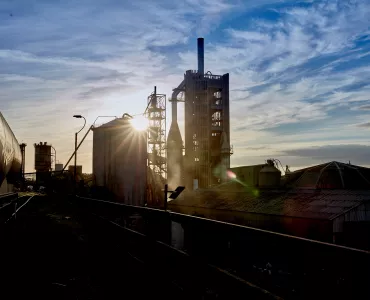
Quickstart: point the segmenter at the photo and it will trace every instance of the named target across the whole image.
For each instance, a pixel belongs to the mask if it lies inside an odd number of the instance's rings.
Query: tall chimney
[[[198,73],[200,74],[204,74],[204,38],[198,38],[197,41],[198,59]]]

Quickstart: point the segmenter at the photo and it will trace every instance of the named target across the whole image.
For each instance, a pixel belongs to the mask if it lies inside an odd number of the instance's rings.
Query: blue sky
[[[81,126],[81,120],[72,118],[72,114],[83,114],[90,125],[98,115],[121,115],[126,112],[135,114],[144,112],[147,97],[156,85],[159,93],[171,94],[171,90],[181,82],[185,70],[196,69],[196,37],[205,37],[205,69],[215,74],[230,73],[231,125],[231,142],[235,147],[231,162],[234,166],[260,163],[271,157],[277,158],[294,169],[335,159],[362,165],[370,165],[370,66],[370,1],[296,1],[270,0],[250,1],[196,0],[174,1],[125,0],[55,1],[12,0],[0,2],[0,109],[12,128],[19,141],[28,143],[26,170],[33,171],[33,143],[46,140],[57,149],[57,159],[64,164],[74,149],[74,134]],[[91,171],[92,135],[80,149],[79,160],[86,173]]]

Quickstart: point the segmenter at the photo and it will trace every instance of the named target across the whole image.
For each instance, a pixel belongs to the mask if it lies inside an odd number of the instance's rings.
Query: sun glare
[[[143,116],[134,116],[130,121],[132,125],[135,129],[139,131],[143,131],[147,129],[148,125],[148,119]]]
[[[229,170],[227,172],[227,177],[231,179],[236,179],[237,177],[235,173]]]

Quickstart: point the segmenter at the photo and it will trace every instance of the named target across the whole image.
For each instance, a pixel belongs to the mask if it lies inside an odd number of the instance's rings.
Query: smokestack
[[[154,94],[153,92],[152,97],[151,106],[156,108],[157,106],[157,99],[156,94],[157,96],[157,90],[155,85],[154,87]]]
[[[198,59],[198,73],[203,74],[204,74],[204,38],[198,38],[197,41]]]
[[[23,143],[21,145],[20,143],[21,155],[22,160],[21,163],[21,177],[22,181],[24,180],[25,166],[25,149],[27,145],[28,144]]]

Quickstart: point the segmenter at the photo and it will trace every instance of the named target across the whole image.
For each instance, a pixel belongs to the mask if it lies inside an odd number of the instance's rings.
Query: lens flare
[[[236,179],[237,177],[235,173],[229,170],[227,172],[227,177],[231,179]]]
[[[143,131],[147,130],[148,126],[148,119],[143,116],[134,116],[130,121],[131,125],[137,130],[139,131]]]

